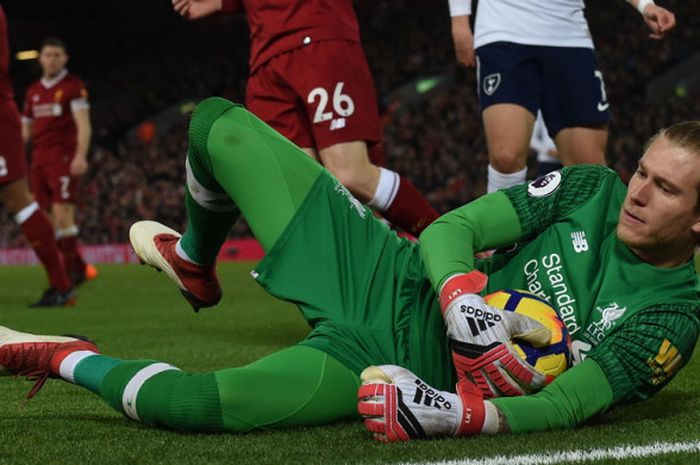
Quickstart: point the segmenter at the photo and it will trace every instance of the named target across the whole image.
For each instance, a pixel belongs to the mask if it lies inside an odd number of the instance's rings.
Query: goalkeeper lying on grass
[[[149,360],[127,361],[100,355],[94,343],[68,338],[29,335],[4,328],[0,334],[0,365],[16,372],[42,375],[31,396],[47,377],[59,377],[95,392],[114,408],[142,423],[187,431],[244,431],[333,422],[358,417],[358,408],[376,439],[389,440],[572,427],[618,403],[645,399],[659,391],[690,357],[698,335],[698,284],[692,258],[700,233],[700,122],[679,123],[652,138],[627,189],[613,172],[601,166],[579,166],[552,173],[530,184],[485,196],[440,218],[422,234],[419,245],[396,237],[318,164],[246,110],[223,99],[210,98],[196,107],[189,131],[186,205],[189,221],[184,236],[155,222],[138,222],[131,229],[131,241],[141,260],[166,272],[196,309],[217,304],[222,294],[215,273],[215,258],[232,224],[242,212],[267,254],[252,275],[273,296],[297,303],[312,329],[308,337],[294,346],[244,366],[207,373],[186,373],[170,365]],[[498,311],[487,306],[479,294],[503,288],[528,289],[553,303],[572,337],[576,365],[543,389],[544,377],[513,353],[510,341],[515,335],[537,344],[548,339],[547,330],[530,318],[509,312],[498,323],[474,335],[460,309],[475,307],[484,318]],[[515,250],[474,263],[473,252],[517,244]],[[429,393],[432,401],[415,403],[417,388]]]

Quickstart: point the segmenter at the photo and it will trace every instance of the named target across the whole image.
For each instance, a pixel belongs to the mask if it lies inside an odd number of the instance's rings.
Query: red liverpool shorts
[[[77,190],[79,182],[79,178],[75,178],[70,175],[70,163],[74,154],[66,152],[62,155],[55,154],[50,157],[42,157],[41,163],[32,163],[30,175],[30,183],[31,189],[35,196],[37,201],[42,209],[49,210],[52,204],[57,203],[64,203],[75,204],[77,197]]]
[[[27,176],[27,165],[24,150],[24,146],[21,135],[21,126],[19,113],[13,101],[0,101],[0,187]]]
[[[372,145],[382,140],[382,132],[375,89],[363,51],[359,43],[342,40],[331,40],[314,42],[282,54],[272,59],[249,77],[246,94],[246,105],[249,110],[300,147],[320,149],[339,143],[362,140]]]

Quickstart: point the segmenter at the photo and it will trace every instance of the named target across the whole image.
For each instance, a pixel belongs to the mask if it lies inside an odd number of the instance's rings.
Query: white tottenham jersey
[[[594,48],[584,13],[584,0],[479,0],[475,28],[475,48],[494,42],[503,41],[529,45]]]

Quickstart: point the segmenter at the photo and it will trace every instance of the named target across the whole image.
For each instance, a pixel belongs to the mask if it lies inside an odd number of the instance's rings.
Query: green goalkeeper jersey
[[[607,383],[592,384],[609,391],[597,397],[608,400],[570,408],[564,419],[550,420],[546,427],[574,424],[608,407],[613,403],[645,399],[659,390],[691,356],[699,331],[698,316],[700,305],[698,280],[692,260],[676,268],[658,268],[641,261],[616,237],[616,227],[626,188],[615,173],[607,168],[591,165],[582,165],[554,172],[527,185],[518,186],[475,201],[443,217],[421,237],[422,255],[433,285],[437,287],[451,274],[477,268],[490,276],[486,293],[505,288],[524,289],[539,295],[554,305],[573,339],[572,348],[575,365],[588,357],[599,365],[592,372],[602,372]],[[474,262],[473,251],[494,247],[509,249],[497,253],[489,260]],[[576,373],[590,375],[591,369],[571,369],[560,383],[585,383],[585,379],[577,379]],[[510,400],[496,401],[505,411],[517,431],[517,409],[511,409]],[[558,389],[545,389],[543,397]]]

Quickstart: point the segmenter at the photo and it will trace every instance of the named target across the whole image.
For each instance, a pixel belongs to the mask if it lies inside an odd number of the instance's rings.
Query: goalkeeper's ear
[[[551,338],[551,331],[539,322],[527,316],[512,312],[504,312],[507,316],[509,330],[512,338],[524,340],[536,347],[541,347],[547,345]]]

